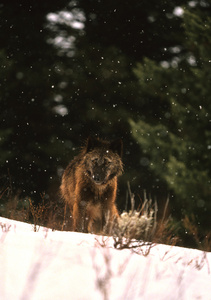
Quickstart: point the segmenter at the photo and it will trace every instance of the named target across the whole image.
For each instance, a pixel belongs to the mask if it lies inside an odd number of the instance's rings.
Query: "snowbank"
[[[117,250],[113,248],[113,239],[94,235],[71,232],[60,232],[41,227],[35,233],[32,225],[3,218],[0,218],[0,300],[20,300],[85,299],[154,299],[159,300],[202,299],[211,300],[211,276],[210,272],[211,262],[211,253],[205,253],[198,250],[162,245],[157,245],[150,250],[150,254],[146,256],[136,254],[129,250]]]

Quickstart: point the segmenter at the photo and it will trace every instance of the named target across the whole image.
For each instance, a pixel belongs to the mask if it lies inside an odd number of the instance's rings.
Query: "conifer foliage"
[[[151,60],[146,59],[136,67],[135,72],[139,80],[141,96],[146,98],[153,99],[153,104],[157,109],[158,112],[155,118],[147,120],[142,119],[136,120],[130,120],[134,138],[137,140],[143,152],[148,156],[150,168],[164,181],[175,196],[174,202],[170,203],[178,212],[178,216],[185,215],[194,216],[198,224],[205,228],[209,227],[210,222],[208,217],[211,207],[211,168],[211,81],[211,18],[207,16],[207,12],[198,11],[194,13],[190,11],[184,11],[185,44],[177,51],[181,54],[174,60],[167,62],[156,63]]]

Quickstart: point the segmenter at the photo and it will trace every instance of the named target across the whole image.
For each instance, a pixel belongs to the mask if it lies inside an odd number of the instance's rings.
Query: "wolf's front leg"
[[[86,213],[86,207],[87,203],[84,201],[80,201],[79,203],[77,202],[76,201],[73,207],[73,230],[75,231],[87,233],[88,231],[88,219]]]

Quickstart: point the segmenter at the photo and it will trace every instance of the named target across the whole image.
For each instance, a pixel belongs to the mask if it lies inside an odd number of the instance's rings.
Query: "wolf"
[[[64,172],[60,188],[65,204],[69,206],[73,220],[73,230],[82,232],[99,233],[103,231],[106,227],[108,233],[111,229],[112,225],[119,217],[118,211],[115,203],[117,190],[117,177],[123,173],[122,153],[123,145],[122,140],[120,139],[110,142],[96,138],[89,137],[85,145],[79,155],[74,158],[67,167]]]

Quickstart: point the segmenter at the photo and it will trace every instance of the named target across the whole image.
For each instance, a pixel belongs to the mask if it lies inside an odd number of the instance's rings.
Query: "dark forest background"
[[[20,1],[0,1],[0,182],[1,194],[0,203],[2,211],[7,192],[22,198],[29,197],[38,204],[42,194],[56,202],[59,197],[59,186],[62,172],[69,162],[78,152],[86,139],[90,135],[108,139],[122,138],[124,145],[124,175],[119,179],[118,206],[121,211],[125,208],[128,180],[132,191],[135,193],[136,206],[140,206],[145,189],[152,198],[157,200],[160,212],[169,196],[169,212],[179,225],[185,216],[189,216],[199,227],[201,233],[211,230],[210,216],[211,212],[211,54],[211,6],[208,0],[180,1],[134,0],[126,1],[100,0]]]

